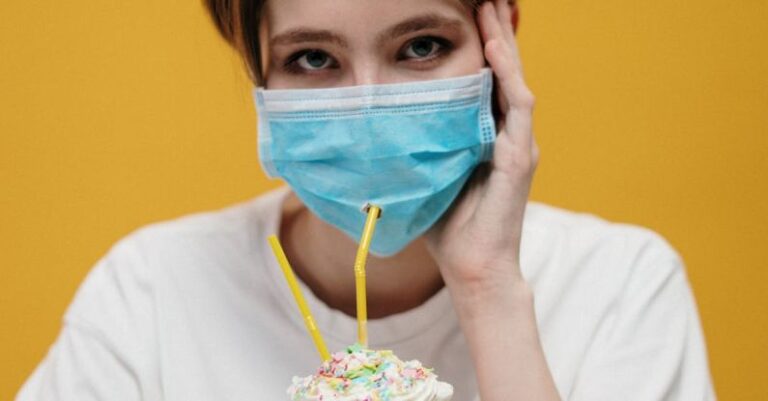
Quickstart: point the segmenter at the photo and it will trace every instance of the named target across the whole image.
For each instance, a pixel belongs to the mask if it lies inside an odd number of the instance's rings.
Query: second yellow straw
[[[370,245],[375,228],[376,222],[380,215],[381,211],[379,207],[368,204],[367,217],[355,259],[354,269],[356,289],[356,298],[358,329],[358,343],[366,347],[368,346],[367,323],[367,309],[366,278],[365,267]]]

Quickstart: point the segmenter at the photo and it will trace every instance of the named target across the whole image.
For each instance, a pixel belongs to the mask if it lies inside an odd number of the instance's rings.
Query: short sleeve
[[[57,338],[45,357],[25,383],[16,397],[16,401],[33,401],[75,400],[86,401],[105,400],[116,401],[160,400],[158,351],[156,347],[154,298],[151,275],[134,238],[129,237],[116,245],[89,273],[77,291],[64,316],[63,326]]]
[[[694,298],[686,276],[684,265],[678,253],[660,236],[654,235],[637,257],[619,300],[615,306],[610,324],[596,336],[578,373],[574,387],[568,399],[574,401],[599,401],[603,400],[644,401],[666,400],[673,401],[714,401],[715,397],[708,366],[706,347]]]

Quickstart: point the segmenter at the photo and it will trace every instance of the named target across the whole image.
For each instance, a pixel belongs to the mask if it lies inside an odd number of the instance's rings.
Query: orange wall
[[[89,268],[118,238],[146,223],[194,211],[220,207],[247,198],[275,186],[260,173],[255,156],[255,118],[247,80],[235,55],[216,36],[197,2],[104,2],[83,0],[62,2],[0,2],[0,281],[0,399],[10,399],[56,337],[64,309]],[[723,400],[768,399],[768,314],[766,310],[768,271],[762,246],[768,238],[768,52],[768,2],[752,0],[725,2],[713,0],[674,2],[526,0],[523,4],[520,39],[529,84],[537,96],[536,133],[543,154],[531,197],[555,205],[651,227],[666,236],[684,256],[703,318],[717,391]]]

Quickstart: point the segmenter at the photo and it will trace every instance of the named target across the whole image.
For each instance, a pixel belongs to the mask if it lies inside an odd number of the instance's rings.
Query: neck
[[[356,315],[355,281],[353,266],[358,244],[336,228],[327,224],[308,211],[291,192],[283,205],[280,232],[281,241],[297,276],[309,287],[316,296],[330,307],[353,317]],[[369,254],[366,267],[368,316],[372,319],[380,318],[412,309],[422,304],[439,291],[444,285],[437,266],[427,250],[423,239],[419,238],[393,257],[381,258]]]

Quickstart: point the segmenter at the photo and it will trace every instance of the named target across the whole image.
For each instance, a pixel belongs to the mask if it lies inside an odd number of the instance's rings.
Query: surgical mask
[[[491,107],[492,74],[490,69],[484,68],[477,74],[446,79],[392,84],[381,84],[336,88],[275,90],[256,88],[254,93],[258,118],[258,144],[261,164],[268,176],[285,181],[308,208],[321,219],[342,231],[359,242],[366,216],[362,209],[367,204],[375,204],[382,209],[369,250],[377,256],[389,256],[397,253],[435,224],[457,197],[476,165],[491,158],[496,134]]]

